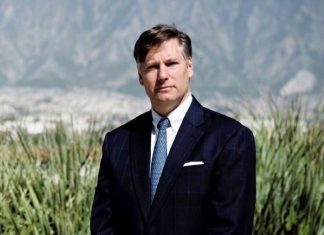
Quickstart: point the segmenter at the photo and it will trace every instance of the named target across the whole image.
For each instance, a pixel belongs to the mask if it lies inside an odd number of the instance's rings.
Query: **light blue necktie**
[[[168,118],[162,118],[159,122],[157,126],[159,130],[154,148],[151,167],[151,201],[152,203],[159,181],[167,156],[167,135],[166,131],[169,126],[170,126],[170,122]]]

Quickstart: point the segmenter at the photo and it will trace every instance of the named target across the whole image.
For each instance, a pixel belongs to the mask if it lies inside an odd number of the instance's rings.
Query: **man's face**
[[[160,45],[149,50],[144,62],[141,65],[139,70],[140,82],[144,87],[148,96],[150,99],[153,109],[161,114],[166,115],[174,109],[186,98],[189,93],[190,85],[190,79],[193,74],[193,68],[192,61],[185,58],[182,50],[177,39],[171,39],[164,42]]]

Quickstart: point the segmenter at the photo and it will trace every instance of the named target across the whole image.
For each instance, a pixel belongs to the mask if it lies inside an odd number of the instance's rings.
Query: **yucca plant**
[[[94,190],[100,152],[100,142],[101,133],[91,128],[85,133],[79,133],[72,131],[66,131],[62,124],[58,124],[55,130],[49,130],[39,135],[29,135],[21,128],[17,130],[15,138],[11,135],[2,139],[0,165],[1,187],[0,200],[0,234],[88,234],[90,209]]]
[[[0,234],[89,234],[89,218],[101,152],[101,138],[104,130],[96,130],[95,125],[90,126],[87,132],[76,132],[73,127],[68,129],[66,125],[59,122],[54,130],[50,130],[38,135],[30,135],[22,127],[11,133],[0,133]],[[270,117],[254,130],[257,147],[257,197],[254,227],[254,234],[263,235],[324,235],[324,229],[324,163],[323,122],[314,120],[310,123],[305,123],[301,106],[299,102],[294,102],[283,110],[272,103]],[[258,120],[265,118],[252,115]]]
[[[289,108],[281,109],[272,103],[271,108],[271,126],[262,125],[256,132],[257,152],[257,199],[254,232],[254,234],[268,235],[284,235],[288,234],[313,235],[324,235],[324,131],[323,126],[320,122],[310,123],[303,122],[303,120],[300,102],[295,100],[291,104]]]

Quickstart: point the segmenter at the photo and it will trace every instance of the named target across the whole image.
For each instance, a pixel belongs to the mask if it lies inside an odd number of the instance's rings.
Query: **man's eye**
[[[146,70],[148,71],[153,70],[158,68],[158,66],[156,65],[151,65],[147,67]]]
[[[171,62],[166,65],[168,66],[174,66],[178,64],[177,62]]]

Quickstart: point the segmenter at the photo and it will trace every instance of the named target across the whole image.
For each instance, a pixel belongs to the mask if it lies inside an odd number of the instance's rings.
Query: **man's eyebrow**
[[[166,59],[166,62],[174,61],[178,61],[178,58],[170,58]]]
[[[149,61],[144,64],[146,68],[147,67],[152,66],[159,64],[157,61],[152,61],[154,60],[150,61]]]
[[[145,63],[147,68],[148,65],[149,66],[159,64],[159,61],[153,60],[154,59],[150,60]],[[170,58],[168,58],[163,62],[167,63],[172,62],[177,62],[178,60],[178,58],[174,57]]]

